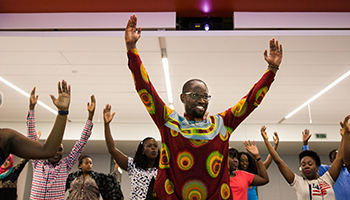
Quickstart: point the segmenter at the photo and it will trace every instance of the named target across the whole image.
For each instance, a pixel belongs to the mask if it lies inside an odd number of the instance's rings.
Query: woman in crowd
[[[70,173],[67,179],[66,188],[69,192],[69,197],[68,195],[67,200],[99,200],[101,195],[104,200],[120,200],[123,196],[120,187],[118,183],[117,178],[112,175],[107,175],[103,173],[100,173],[92,171],[93,162],[90,156],[86,155],[81,155],[79,158],[79,163],[78,167],[80,170],[76,172]]]
[[[28,161],[28,159],[22,159],[16,166],[12,165],[14,164],[14,157],[11,153],[9,156],[1,166],[0,171],[0,200],[16,200],[17,198],[17,180],[20,174]]]
[[[111,114],[111,105],[107,104],[103,112],[104,114],[105,138],[106,142],[109,152],[121,168],[122,169],[128,172],[131,183],[130,199],[152,199],[153,193],[153,185],[157,175],[159,162],[160,152],[158,146],[158,144],[155,139],[151,137],[147,137],[140,142],[136,152],[134,158],[128,157],[115,147],[114,141],[111,134],[110,125],[109,125],[113,118],[115,113]]]
[[[343,138],[340,144],[339,150],[336,158],[333,162],[329,170],[325,174],[320,177],[317,172],[321,162],[319,157],[316,152],[308,150],[303,151],[299,154],[299,158],[302,174],[302,176],[299,176],[292,172],[286,164],[279,156],[269,143],[268,138],[266,131],[266,127],[262,125],[261,130],[261,134],[264,140],[266,146],[270,154],[277,165],[281,173],[285,179],[291,186],[295,191],[297,195],[297,200],[335,200],[335,194],[334,196],[333,186],[337,179],[339,175],[340,171],[342,167],[343,149],[342,150],[343,142]]]
[[[238,156],[239,160],[239,164],[238,168],[241,170],[254,174],[258,174],[257,166],[256,165],[255,161],[251,155],[252,154],[250,154],[246,152],[240,152]],[[258,194],[257,187],[253,185],[248,187],[248,196],[247,200],[258,200]],[[264,162],[263,163],[266,169],[268,169],[272,161],[272,159],[271,155],[268,155],[268,156]],[[274,148],[276,151],[279,143],[279,138],[277,133],[275,131],[273,139],[274,141]]]
[[[269,181],[268,174],[259,154],[259,151],[254,141],[252,146],[250,141],[244,143],[248,152],[254,156],[258,170],[258,174],[254,174],[238,169],[239,162],[238,159],[239,154],[237,150],[233,148],[229,148],[229,159],[230,179],[230,185],[232,192],[234,200],[246,200],[247,196],[248,186],[259,186],[267,184]]]

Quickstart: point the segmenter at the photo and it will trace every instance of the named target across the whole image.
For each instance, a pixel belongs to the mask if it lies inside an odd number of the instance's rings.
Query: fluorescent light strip
[[[12,88],[22,94],[28,98],[30,97],[30,94],[29,94],[25,92],[21,89],[14,85],[8,81],[1,77],[0,76],[0,81],[4,83]],[[38,99],[37,103],[45,108],[56,115],[57,115],[57,111],[56,111],[39,100]]]
[[[166,85],[168,98],[169,103],[169,107],[172,109],[174,109],[174,107],[172,93],[170,78],[169,71],[168,59],[165,57],[162,58],[163,67],[165,78]]]
[[[311,109],[310,104],[308,104],[308,108],[309,118],[310,124],[312,124],[312,120]]]
[[[304,103],[296,109],[290,113],[286,116],[285,115],[284,119],[288,119],[289,118],[293,115],[299,111],[307,105],[309,104],[323,94],[336,85],[344,79],[350,75],[350,70],[336,80],[329,85],[321,91]]]

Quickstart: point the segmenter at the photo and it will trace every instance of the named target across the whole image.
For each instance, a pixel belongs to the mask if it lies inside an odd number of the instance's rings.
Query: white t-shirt
[[[129,177],[131,181],[131,184],[130,199],[134,200],[145,199],[147,195],[148,187],[151,181],[152,177],[156,178],[158,170],[158,168],[152,167],[154,168],[149,168],[146,170],[140,168],[136,168],[133,159],[134,158],[128,157],[128,165],[127,169]]]
[[[336,200],[333,189],[334,181],[330,175],[328,171],[325,174],[317,179],[311,180],[304,179],[304,178],[295,174],[295,177],[293,182],[291,186],[296,192],[298,200]]]

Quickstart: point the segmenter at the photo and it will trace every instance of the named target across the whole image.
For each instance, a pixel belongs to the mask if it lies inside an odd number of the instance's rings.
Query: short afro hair
[[[206,86],[207,90],[208,88],[206,84],[203,80],[199,79],[191,79],[187,81],[183,86],[182,90],[182,94],[184,94],[189,91],[190,88],[194,82],[201,82]]]
[[[306,156],[308,156],[312,158],[315,162],[316,166],[320,166],[321,165],[321,161],[320,158],[316,152],[309,150],[304,150],[306,151],[302,151],[299,155],[299,162]]]

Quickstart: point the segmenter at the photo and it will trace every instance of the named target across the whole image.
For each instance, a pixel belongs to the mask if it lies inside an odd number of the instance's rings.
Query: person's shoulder
[[[326,165],[322,164],[319,166],[318,172],[320,176],[321,176],[327,172],[330,168],[330,165]]]
[[[239,170],[239,169],[235,171],[236,176],[237,175],[246,174],[251,174],[248,172],[243,170]]]
[[[330,165],[321,164],[320,167],[325,168],[330,168]]]

